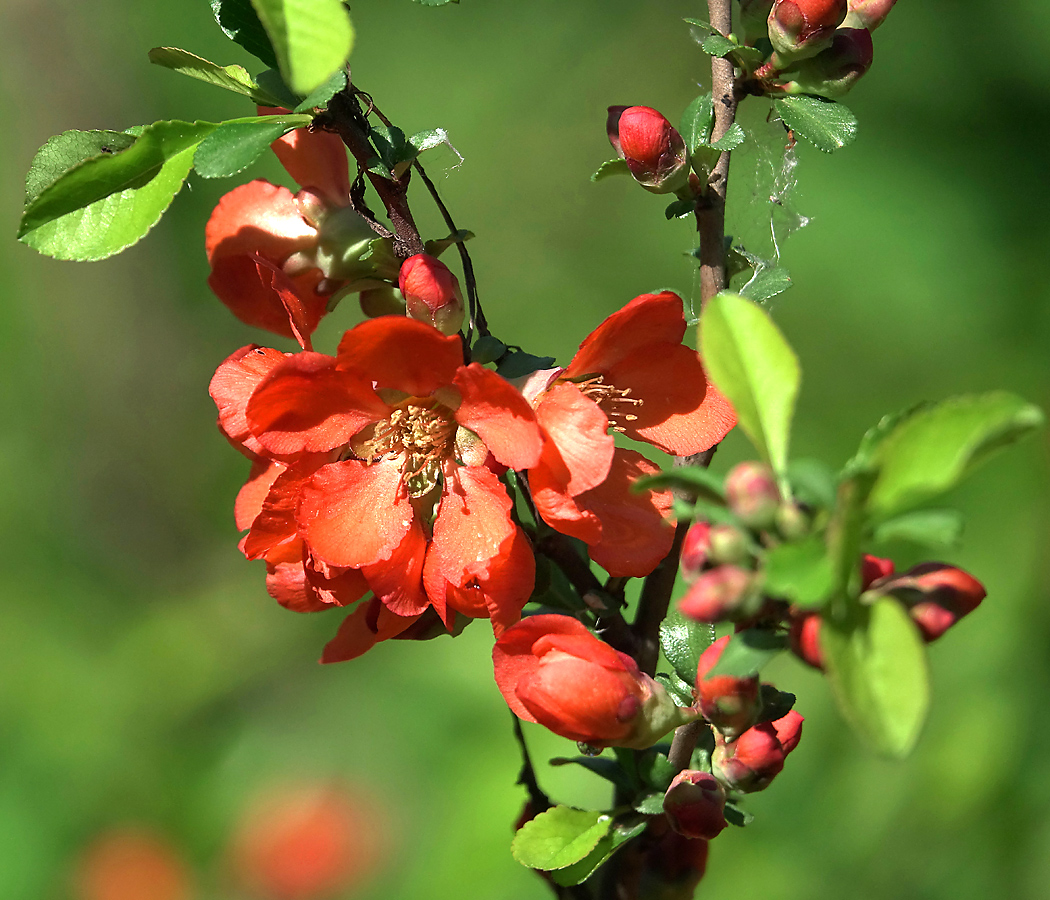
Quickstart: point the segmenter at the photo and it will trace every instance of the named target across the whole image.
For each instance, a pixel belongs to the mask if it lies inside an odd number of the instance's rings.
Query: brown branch
[[[698,719],[676,729],[668,756],[668,761],[676,774],[688,767],[699,738],[707,724],[703,719]]]

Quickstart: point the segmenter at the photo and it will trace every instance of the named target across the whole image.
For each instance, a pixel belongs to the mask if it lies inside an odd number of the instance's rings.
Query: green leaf
[[[347,9],[340,0],[252,0],[252,4],[270,40],[276,55],[278,67],[289,87],[298,94],[307,96],[323,84],[344,65],[352,49],[354,34]]]
[[[727,56],[735,65],[749,72],[752,72],[765,62],[765,53],[757,48],[748,46],[743,46],[737,45]]]
[[[592,757],[581,756],[572,758],[558,757],[550,759],[550,765],[558,767],[568,765],[578,765],[617,786],[627,793],[631,793],[637,789],[637,785],[634,781],[615,759],[600,756]]]
[[[710,377],[735,408],[740,425],[765,460],[782,476],[786,466],[791,421],[801,376],[799,365],[793,351],[769,316],[757,305],[735,294],[721,293],[710,300],[701,314],[701,354]]]
[[[872,539],[879,543],[903,541],[925,546],[950,547],[958,544],[963,528],[962,516],[957,511],[948,509],[932,509],[911,512],[886,520],[877,527]]]
[[[436,147],[442,144],[451,145],[448,134],[444,128],[436,128],[418,132],[409,137],[408,142],[416,149],[417,154]]]
[[[522,826],[515,835],[511,845],[512,856],[520,863],[530,868],[549,870],[565,868],[585,858],[611,829],[613,821],[611,816],[600,811],[586,811],[558,805],[540,814]]]
[[[471,360],[482,364],[494,362],[503,356],[507,351],[506,345],[492,335],[484,335],[475,342],[471,350]]]
[[[555,357],[539,357],[520,350],[509,354],[497,368],[497,373],[502,377],[508,380],[525,376],[535,371],[552,367],[555,362]]]
[[[702,145],[706,145],[710,137],[713,123],[713,103],[712,96],[710,92],[694,99],[682,114],[679,126],[679,130],[686,145],[687,150],[691,155]]]
[[[475,237],[474,233],[463,229],[459,229],[445,238],[428,240],[424,245],[424,249],[427,254],[437,257],[441,255],[445,250],[454,245],[463,243]]]
[[[597,182],[616,175],[629,175],[630,173],[625,159],[621,158],[616,158],[602,163],[598,169],[590,178],[591,182]]]
[[[113,255],[142,238],[156,223],[182,185],[191,167],[196,146],[216,127],[213,123],[166,121],[147,126],[132,144],[114,153],[104,153],[89,158],[60,175],[37,193],[25,207],[18,238],[41,253],[60,259],[97,260]],[[34,179],[34,191],[39,183]]]
[[[712,626],[691,620],[683,616],[676,610],[672,610],[660,625],[660,642],[664,655],[680,679],[690,688],[695,684],[699,657],[714,641],[714,630]]]
[[[665,792],[677,773],[668,758],[665,751],[669,749],[668,745],[664,745],[662,749],[651,748],[641,753],[636,757],[638,773],[643,783],[658,791]]]
[[[664,793],[652,793],[644,797],[632,806],[635,811],[645,815],[658,815],[663,813],[663,809]]]
[[[770,266],[755,272],[751,279],[741,288],[739,293],[748,299],[758,303],[762,303],[782,293],[793,285],[787,268]]]
[[[723,57],[728,53],[736,49],[738,45],[736,42],[726,37],[719,33],[712,33],[700,42],[701,49],[706,53],[714,57]]]
[[[820,633],[828,680],[840,710],[861,736],[879,752],[902,759],[914,748],[927,715],[930,695],[926,648],[917,628],[902,605],[894,599],[884,597],[871,606],[856,607],[846,625],[826,619]]]
[[[674,468],[652,475],[639,478],[632,485],[632,491],[676,489],[718,502],[724,501],[723,477],[712,472],[707,468],[696,466],[683,466]]]
[[[705,20],[694,18],[684,18],[683,21],[690,25],[707,31],[713,34],[721,34],[710,23]]]
[[[641,834],[647,828],[644,821],[638,824],[617,826],[601,839],[593,850],[583,859],[573,865],[552,873],[552,879],[559,885],[570,886],[582,883],[588,878],[617,850],[631,839]]]
[[[413,1],[423,6],[432,7],[438,7],[446,5],[450,3],[454,3],[458,4],[461,0],[415,0]]]
[[[389,126],[379,124],[370,126],[370,136],[383,164],[397,177],[417,155],[419,151],[410,142],[403,131],[396,126]]]
[[[334,95],[346,88],[348,81],[346,69],[339,69],[294,107],[293,111],[297,113],[305,113],[315,109],[326,109],[329,102]]]
[[[194,154],[194,168],[204,178],[228,177],[243,171],[268,149],[273,142],[289,132],[310,124],[312,117],[305,115],[254,117],[220,123],[201,143]]]
[[[746,136],[743,130],[739,124],[734,122],[722,137],[711,143],[711,147],[720,151],[728,151],[734,149],[740,145],[745,141]]]
[[[259,73],[256,80],[260,87],[280,100],[279,106],[294,110],[302,103],[302,97],[291,91],[276,68],[265,70]]]
[[[658,673],[655,677],[666,689],[679,706],[688,707],[695,702],[692,685],[685,682],[673,671],[668,674]]]
[[[250,0],[211,0],[211,7],[217,23],[226,35],[272,69],[276,69],[278,65],[273,46]]]
[[[181,49],[168,47],[158,47],[150,50],[148,55],[150,62],[176,72],[248,97],[258,104],[266,106],[281,106],[282,100],[260,87],[245,69],[239,65],[221,66]]]
[[[715,666],[708,673],[708,677],[723,675],[741,678],[753,677],[759,673],[764,666],[787,647],[787,636],[762,628],[747,628],[732,635]]]
[[[692,198],[686,198],[673,201],[665,208],[665,215],[666,219],[670,220],[674,218],[682,218],[693,214],[697,207],[696,199]]]
[[[824,541],[819,536],[813,536],[801,542],[782,544],[770,550],[766,555],[764,592],[805,608],[820,608],[830,597],[834,587],[834,567],[827,553]]]
[[[137,138],[133,135],[121,132],[98,130],[94,131],[66,131],[49,139],[36,153],[26,178],[26,189],[25,208],[31,206],[41,192],[70,170],[90,159],[112,154],[131,146]]]
[[[985,394],[956,397],[928,407],[903,420],[879,445],[875,455],[878,475],[868,499],[868,509],[878,517],[886,517],[917,505],[953,487],[992,452],[1015,441],[1045,422],[1042,411],[1015,395],[1005,392],[991,392]]]
[[[787,478],[793,497],[800,502],[822,509],[828,509],[834,505],[837,485],[837,474],[826,464],[816,459],[803,458],[791,460],[787,469]]]
[[[753,814],[747,812],[731,802],[727,802],[724,809],[724,815],[727,822],[736,827],[745,827],[753,822],[754,818]]]
[[[774,99],[773,104],[775,111],[796,136],[804,138],[822,151],[830,153],[851,143],[856,138],[858,123],[852,112],[843,104],[810,96],[800,95]]]

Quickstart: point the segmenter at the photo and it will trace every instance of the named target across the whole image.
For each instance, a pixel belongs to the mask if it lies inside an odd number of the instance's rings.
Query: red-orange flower
[[[550,526],[589,543],[591,557],[613,575],[637,577],[647,575],[670,550],[673,533],[668,517],[671,505],[670,492],[632,492],[632,482],[659,469],[638,452],[615,447],[610,429],[682,457],[697,453],[718,443],[737,421],[729,403],[709,382],[697,353],[681,344],[686,328],[681,299],[671,292],[639,296],[604,321],[582,344],[567,369],[536,373],[522,389],[534,406],[546,440],[539,463],[529,470],[529,484],[538,512]]]
[[[248,557],[267,560],[271,592],[291,608],[311,609],[350,603],[370,588],[383,606],[366,605],[353,613],[329,658],[346,658],[404,630],[432,606],[449,627],[456,613],[490,618],[497,633],[517,620],[534,584],[534,561],[529,541],[510,517],[511,500],[490,465],[524,469],[536,463],[543,442],[531,408],[511,385],[479,364],[464,365],[460,340],[414,320],[394,316],[365,321],[344,335],[336,358],[310,352],[286,354],[245,347],[221,365],[211,385],[225,434],[258,459],[238,502],[238,524],[251,526],[242,548]]]

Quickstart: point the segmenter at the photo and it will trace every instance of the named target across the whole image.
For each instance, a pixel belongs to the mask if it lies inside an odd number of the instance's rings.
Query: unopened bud
[[[755,462],[745,462],[737,465],[728,474],[725,481],[726,500],[730,509],[743,523],[749,527],[761,530],[772,526],[781,502],[781,496],[772,469],[763,463]]]
[[[683,138],[664,116],[655,109],[642,106],[628,107],[609,107],[607,130],[610,141],[617,152],[626,161],[628,168],[635,180],[649,191],[662,194],[676,191],[688,185],[689,157]]]
[[[679,605],[680,612],[687,617],[697,621],[713,623],[735,619],[747,604],[753,580],[752,573],[737,566],[723,565],[701,574],[693,583]]]
[[[818,612],[792,618],[789,635],[791,648],[797,657],[813,668],[823,671],[824,665],[822,649],[820,643],[820,635],[822,624],[822,617]]]
[[[800,739],[803,717],[794,710],[778,720],[760,724],[748,729],[735,741],[730,743],[720,736],[716,736],[716,745],[712,758],[713,773],[728,789],[748,793],[764,789],[783,768],[786,757],[797,745]]]
[[[894,572],[894,564],[892,560],[878,557],[869,554],[865,554],[862,559],[861,574],[861,584],[862,590],[867,590],[875,582],[890,575]]]
[[[793,80],[785,84],[787,93],[801,93],[815,95],[835,100],[848,93],[854,85],[870,68],[873,60],[873,44],[868,29],[843,27],[836,31],[831,45],[813,57],[802,61],[793,75]]]
[[[464,318],[464,307],[458,280],[444,264],[434,257],[427,254],[417,254],[405,260],[400,269],[399,285],[406,302],[407,312],[410,317],[430,324],[447,336],[458,332]]]
[[[709,840],[715,838],[727,825],[724,813],[726,798],[725,788],[709,773],[695,770],[685,770],[676,775],[666,793],[664,800],[664,810],[674,831],[688,838]]]
[[[683,541],[680,557],[680,569],[683,576],[687,579],[695,578],[703,568],[707,561],[710,544],[710,537],[711,525],[706,522],[696,522],[689,528]]]
[[[906,572],[884,581],[876,589],[881,593],[894,595],[908,606],[909,612],[928,643],[935,640],[957,622],[978,607],[986,595],[983,585],[967,572],[942,563],[928,562],[916,566]]]
[[[405,303],[399,292],[394,288],[386,286],[361,290],[359,300],[362,311],[367,318],[374,318],[385,315],[405,315]]]
[[[834,33],[847,14],[847,0],[776,0],[767,20],[769,38],[776,52],[775,66],[779,69],[786,68],[798,60],[814,56],[830,44]]]
[[[739,529],[729,523],[720,523],[711,527],[709,556],[712,562],[720,564],[734,564],[746,560],[749,556],[748,539]]]
[[[796,541],[806,536],[810,530],[810,522],[808,516],[798,504],[791,502],[786,502],[781,504],[776,513],[775,522],[777,530],[785,540]]]
[[[855,20],[861,26],[871,31],[875,30],[886,18],[897,0],[848,0],[849,15],[847,20]]]
[[[714,642],[699,658],[696,683],[697,696],[702,714],[726,739],[732,741],[748,729],[755,721],[760,711],[760,683],[758,677],[742,678],[724,675],[707,676],[709,671],[716,665],[730,639],[728,635]]]

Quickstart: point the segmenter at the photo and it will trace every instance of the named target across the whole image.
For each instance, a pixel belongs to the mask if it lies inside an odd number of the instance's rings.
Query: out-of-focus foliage
[[[11,239],[0,243],[3,294],[0,507],[4,560],[0,597],[0,896],[64,898],[75,856],[101,830],[130,820],[163,834],[203,872],[218,866],[244,807],[267,781],[329,775],[367,784],[399,838],[397,860],[360,889],[370,897],[499,898],[541,897],[545,888],[509,855],[510,833],[523,799],[508,713],[492,681],[484,623],[454,641],[385,644],[356,662],[321,669],[314,661],[339,619],[288,614],[264,595],[261,569],[238,558],[230,508],[247,466],[219,438],[206,388],[213,368],[236,346],[266,337],[242,327],[207,290],[202,228],[216,199],[234,183],[197,178],[142,244],[107,262],[74,265],[44,258],[14,240],[29,160],[45,139],[68,128],[117,130],[157,119],[217,120],[254,113],[248,102],[148,64],[151,46],[185,46],[221,65],[254,63],[216,29],[207,2],[4,3],[0,108],[13,127],[0,160],[0,210]],[[1050,304],[1042,261],[1050,234],[1044,148],[1050,138],[1046,4],[1024,0],[997,18],[974,0],[901,3],[880,31],[875,67],[848,99],[861,125],[856,143],[831,157],[800,144],[797,193],[773,192],[813,222],[780,247],[795,287],[773,302],[778,323],[800,356],[805,376],[792,436],[794,453],[842,465],[871,421],[921,400],[1001,388],[1050,406]],[[709,61],[679,19],[704,12],[681,0],[660,5],[590,0],[517,4],[466,2],[432,10],[405,0],[356,0],[354,78],[407,133],[441,125],[466,161],[439,147],[424,160],[470,243],[487,312],[498,336],[563,362],[600,319],[638,293],[670,286],[698,304],[689,220],[664,221],[661,201],[619,179],[588,180],[609,152],[603,126],[608,104],[650,104],[675,120],[707,79]],[[966,514],[967,530],[951,559],[983,580],[989,599],[932,653],[933,716],[912,758],[898,765],[867,756],[835,714],[821,677],[787,658],[767,672],[807,716],[806,737],[774,790],[748,800],[755,823],[718,839],[702,892],[728,894],[746,867],[749,892],[780,897],[928,898],[1043,897],[1050,872],[1050,728],[1039,708],[1050,687],[1050,580],[1045,543],[1050,519],[1045,440],[1032,440],[985,467],[948,499]],[[603,782],[575,767],[541,767],[541,783],[580,806],[605,802]],[[744,146],[733,161],[730,219],[751,204],[748,171],[763,160]],[[573,754],[566,741],[526,727],[538,757]],[[448,234],[421,192],[412,201],[427,238]],[[314,343],[330,350],[351,312],[345,306],[323,323]],[[714,460],[721,472],[748,451],[735,435]],[[739,235],[769,235],[769,222],[747,226],[730,222]],[[246,173],[280,179],[273,160]],[[901,568],[917,560],[903,544],[895,554]]]

